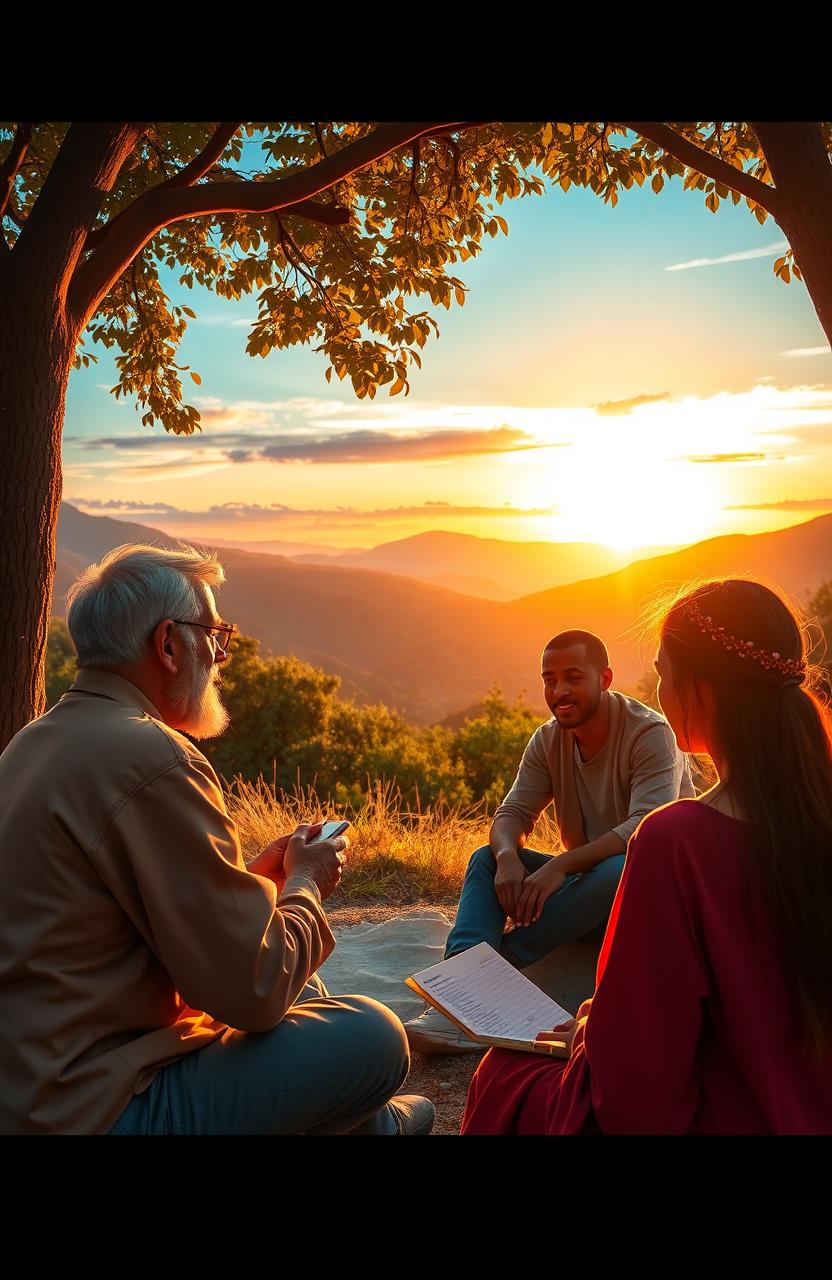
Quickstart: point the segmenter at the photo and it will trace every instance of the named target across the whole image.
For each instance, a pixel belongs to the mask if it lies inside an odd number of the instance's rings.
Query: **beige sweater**
[[[695,795],[686,757],[678,749],[671,728],[660,713],[616,691],[609,691],[610,721],[608,738],[601,750],[588,761],[582,761],[573,730],[562,730],[553,717],[534,732],[524,753],[515,781],[494,816],[509,814],[522,821],[529,835],[541,813],[552,800],[563,845],[569,851],[613,830],[626,843],[644,816],[677,798]]]
[[[316,888],[303,878],[287,882],[278,902],[274,883],[247,870],[214,770],[190,741],[161,722],[158,711],[132,684],[111,673],[84,671],[54,709],[16,734],[0,761],[0,1133],[106,1133],[133,1095],[148,1087],[159,1067],[211,1042],[229,1027],[261,1032],[276,1025],[335,946]]]

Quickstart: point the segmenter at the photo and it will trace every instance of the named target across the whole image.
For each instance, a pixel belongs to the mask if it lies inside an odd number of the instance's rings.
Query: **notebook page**
[[[533,1039],[540,1031],[549,1030],[571,1019],[571,1015],[543,992],[486,943],[481,943],[467,951],[413,975],[415,981],[475,1035],[517,1039]]]

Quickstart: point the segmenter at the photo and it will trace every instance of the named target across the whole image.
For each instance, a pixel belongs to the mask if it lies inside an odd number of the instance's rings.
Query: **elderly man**
[[[219,619],[212,590],[225,576],[216,558],[193,551],[125,545],[85,571],[68,593],[67,625],[78,653],[79,677],[55,708],[17,733],[0,759],[0,1129],[7,1133],[427,1134],[434,1119],[429,1100],[395,1093],[409,1069],[408,1047],[401,1023],[387,1008],[363,996],[329,997],[316,972],[336,945],[321,903],[338,885],[345,841],[308,841],[308,826],[273,843],[246,867],[213,767],[183,733],[203,738],[220,734],[228,722],[218,689],[233,627]]]

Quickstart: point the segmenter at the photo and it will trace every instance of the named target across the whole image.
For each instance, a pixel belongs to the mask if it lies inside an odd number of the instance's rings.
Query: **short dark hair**
[[[544,648],[544,653],[552,649],[564,648],[579,644],[584,644],[588,661],[600,671],[609,667],[609,659],[605,643],[596,635],[585,630],[574,629],[561,632],[548,641]]]

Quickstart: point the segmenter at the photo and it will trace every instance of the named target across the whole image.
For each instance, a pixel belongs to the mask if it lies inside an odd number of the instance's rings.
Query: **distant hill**
[[[598,633],[608,642],[617,687],[632,685],[652,659],[652,652],[641,655],[630,631],[645,600],[657,591],[695,577],[747,573],[766,576],[794,594],[807,595],[832,576],[832,514],[777,533],[716,538],[668,555],[640,561],[600,578],[573,583],[507,603],[474,598],[405,577],[364,569],[311,564],[224,548],[220,554],[229,576],[220,596],[222,613],[274,653],[292,653],[342,677],[344,692],[363,701],[382,700],[420,724],[434,723],[476,703],[496,679],[510,699],[523,690],[532,706],[539,700],[539,651],[551,634],[568,627],[583,627]],[[80,567],[125,541],[155,541],[170,546],[175,540],[157,530],[104,517],[89,517],[64,504],[60,517],[55,612],[63,614],[62,595]]]
[[[299,562],[385,571],[431,581],[454,590],[491,599],[510,599],[570,582],[609,573],[629,561],[628,555],[593,543],[514,542],[443,531],[429,531],[405,539],[384,543],[369,550],[325,556],[320,553],[295,556]]]
[[[470,701],[494,681],[495,646],[508,643],[511,623],[501,612],[506,606],[458,594],[403,577],[365,570],[302,564],[284,558],[219,548],[229,578],[220,596],[222,613],[276,654],[294,654],[342,678],[344,692],[363,701],[383,701],[419,723],[431,723]],[[90,517],[64,503],[59,522],[58,559],[54,612],[63,615],[63,595],[77,572],[77,556],[88,564],[115,546],[131,540],[171,546],[176,540],[155,529],[99,516]],[[477,636],[493,637],[484,648],[477,644]]]
[[[608,576],[529,596],[510,605],[520,626],[543,631],[552,619],[567,617],[580,620],[571,624],[599,633],[607,642],[618,683],[632,683],[652,660],[653,653],[638,654],[638,642],[631,630],[646,602],[659,593],[698,578],[750,575],[782,588],[805,603],[821,582],[832,578],[832,515],[825,515],[802,524],[776,532],[754,535],[733,535],[714,538],[667,555],[636,562]]]
[[[247,541],[224,538],[214,540],[213,545],[231,547],[248,552],[294,557],[305,555],[337,557],[341,555],[361,552],[366,548],[353,548],[347,549],[321,544],[284,541],[272,539]]]

